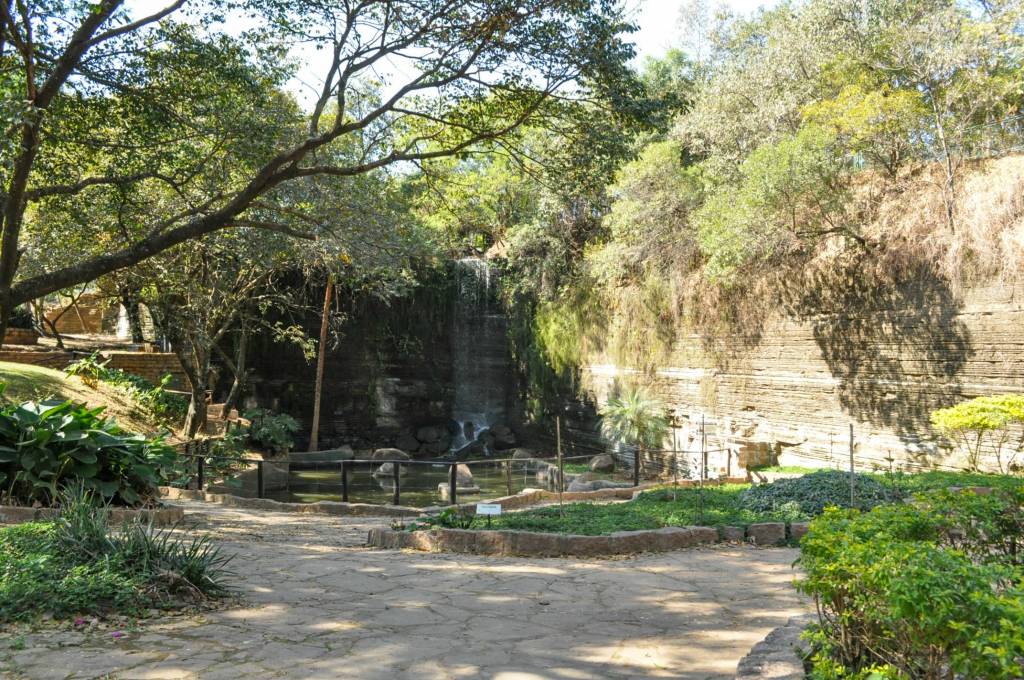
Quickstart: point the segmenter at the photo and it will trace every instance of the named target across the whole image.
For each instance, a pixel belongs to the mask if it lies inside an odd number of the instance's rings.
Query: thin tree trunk
[[[206,394],[208,385],[209,365],[209,353],[193,346],[190,356],[186,356],[179,343],[175,343],[175,351],[189,380],[191,397],[183,428],[183,436],[188,439],[193,439],[197,433],[206,432],[207,414]]]
[[[226,420],[239,399],[244,387],[246,372],[246,360],[249,329],[247,324],[243,322],[237,343],[233,374],[234,378],[232,385],[224,403],[221,414],[221,418]]]
[[[322,315],[314,393],[314,403],[309,450],[317,452],[319,444],[318,437],[319,431],[323,375],[324,371],[330,307],[332,298],[334,283],[333,274],[329,274],[326,287]]]
[[[139,296],[138,292],[134,290],[125,290],[121,295],[121,304],[125,307],[132,343],[139,344],[145,341],[143,330]]]

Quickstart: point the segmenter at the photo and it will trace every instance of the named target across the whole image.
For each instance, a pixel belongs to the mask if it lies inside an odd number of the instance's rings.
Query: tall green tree
[[[280,228],[274,193],[289,183],[317,177],[344,178],[402,164],[461,153],[482,142],[501,139],[524,123],[553,95],[575,98],[584,80],[611,91],[628,76],[624,65],[632,51],[619,38],[627,27],[614,0],[428,0],[414,3],[380,0],[327,4],[296,0],[252,0],[239,7],[226,3],[177,0],[149,16],[135,16],[118,0],[90,4],[61,0],[50,3],[0,3],[0,82],[6,131],[0,175],[0,327],[14,305],[137,263],[161,251],[245,221],[266,229]],[[152,186],[158,198],[136,207],[149,216],[135,231],[110,232],[76,262],[60,262],[28,277],[18,276],[29,224],[39,203],[60,201],[68,214],[81,214],[103,194],[128,188],[138,197]],[[329,55],[308,116],[279,92],[291,73],[290,51],[298,45]],[[262,28],[231,36],[221,28],[234,12],[243,12]],[[339,145],[356,153],[331,155]]]

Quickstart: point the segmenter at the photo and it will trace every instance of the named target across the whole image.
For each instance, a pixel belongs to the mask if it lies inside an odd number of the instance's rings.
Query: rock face
[[[593,457],[590,462],[590,469],[594,472],[612,472],[615,468],[615,460],[610,454],[600,454]]]
[[[655,373],[651,390],[676,416],[679,449],[699,449],[701,416],[705,419],[709,450],[728,449],[728,453],[708,455],[712,474],[736,473],[737,466],[767,461],[790,465],[844,465],[849,453],[849,423],[854,422],[855,457],[858,469],[887,468],[889,455],[910,468],[935,463],[962,467],[962,456],[936,435],[929,421],[930,412],[979,395],[1024,391],[1024,286],[980,286],[956,294],[939,281],[917,279],[907,283],[846,290],[822,291],[838,298],[823,310],[798,302],[790,309],[774,310],[761,319],[754,339],[738,334],[680,336],[669,359]],[[615,381],[627,367],[615,367],[609,357],[592,357],[585,377],[598,404],[605,401]],[[729,356],[726,367],[717,357]]]

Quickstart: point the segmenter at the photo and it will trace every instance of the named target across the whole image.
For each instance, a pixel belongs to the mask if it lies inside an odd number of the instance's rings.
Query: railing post
[[[257,497],[262,500],[265,496],[264,461],[257,461]]]
[[[397,506],[400,505],[400,466],[397,461],[392,463],[393,467],[394,493],[393,496],[393,505]]]
[[[449,470],[449,502],[452,506],[457,504],[457,462],[451,462]]]
[[[512,478],[511,461],[506,460],[503,464],[504,468],[505,475],[506,481],[507,493],[510,497],[512,494]]]
[[[203,455],[199,454],[196,459],[197,477],[197,490],[202,491],[204,487],[204,467],[205,461]]]
[[[633,478],[633,486],[638,487],[640,483],[640,476],[641,454],[639,446],[635,447]]]
[[[342,495],[342,502],[349,502],[348,475],[348,461],[341,461],[341,473]]]

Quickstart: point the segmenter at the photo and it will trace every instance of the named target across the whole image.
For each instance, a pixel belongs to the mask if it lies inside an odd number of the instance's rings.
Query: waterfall
[[[507,384],[510,368],[507,340],[507,320],[498,301],[498,274],[487,261],[476,257],[467,257],[456,261],[457,286],[453,318],[452,349],[454,397],[451,416],[458,428],[453,438],[452,449],[457,451],[476,439],[483,430],[507,420]]]

